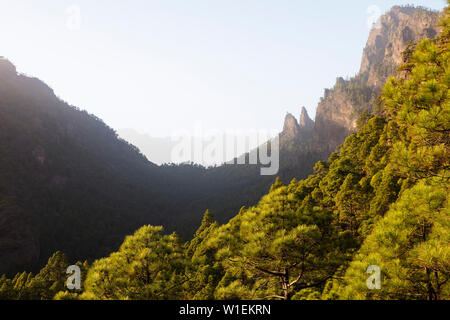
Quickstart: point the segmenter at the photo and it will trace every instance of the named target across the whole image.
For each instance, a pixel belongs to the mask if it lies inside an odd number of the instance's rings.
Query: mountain
[[[348,81],[338,77],[335,86],[331,89],[326,89],[316,109],[315,121],[311,120],[303,106],[298,120],[291,114],[286,114],[282,132],[279,136],[280,154],[280,169],[278,175],[283,183],[289,183],[293,178],[302,179],[313,173],[313,168],[317,161],[325,160],[343,144],[347,136],[356,131],[359,117],[365,112],[369,113],[377,113],[378,97],[381,91],[382,86],[388,78],[397,74],[396,69],[410,57],[401,54],[410,46],[424,38],[432,38],[440,32],[439,21],[440,13],[419,7],[403,6],[394,6],[390,11],[380,17],[379,27],[371,30],[362,58],[360,72]],[[244,193],[247,197],[244,204],[255,204],[275,180],[260,176],[259,171],[255,166],[241,167],[237,166],[223,166],[209,173],[214,177],[214,172],[221,171],[221,176],[232,176],[239,177],[238,172],[246,177],[246,181],[252,185],[238,184],[233,186],[237,199],[243,200],[240,196]],[[234,213],[217,206],[214,201],[205,203],[217,216],[219,223],[234,217]],[[251,185],[252,192],[247,192]]]
[[[375,112],[376,99],[380,93],[382,86],[390,76],[395,75],[397,67],[401,65],[406,59],[402,54],[409,44],[425,38],[433,38],[441,31],[438,26],[440,13],[422,8],[394,6],[391,10],[381,17],[377,25],[371,30],[366,46],[364,50],[359,73],[349,81],[339,77],[333,89],[326,89],[323,97],[318,105],[315,118],[315,126],[313,136],[312,147],[315,152],[319,153],[322,160],[326,159],[330,153],[336,151],[337,147],[342,144],[348,135],[356,130],[358,116],[365,110]]]
[[[58,99],[50,88],[38,79],[18,74],[13,64],[2,58],[0,64],[0,183],[0,273],[41,264],[57,249],[69,252],[75,257],[98,257],[118,245],[125,235],[146,222],[161,223],[161,216],[159,208],[164,203],[161,189],[164,189],[164,181],[157,166],[147,161],[135,147],[117,137],[116,133],[99,119]]]
[[[125,236],[145,224],[164,225],[166,232],[178,231],[185,240],[191,238],[201,219],[202,214],[209,206],[220,221],[226,222],[242,205],[249,205],[265,192],[276,177],[266,177],[261,181],[259,167],[255,165],[223,166],[207,169],[199,165],[187,164],[158,166],[150,161],[134,146],[122,139],[100,119],[64,102],[55,95],[52,89],[38,79],[19,74],[11,62],[2,58],[0,62],[0,169],[0,273],[10,273],[22,270],[36,270],[43,265],[50,255],[59,250],[67,253],[70,259],[92,259],[100,257],[117,248]]]
[[[314,127],[314,122],[309,116],[305,107],[302,107],[300,117],[298,123],[297,120],[292,114],[288,113],[285,118],[282,132],[280,134],[280,142],[282,146],[286,146],[290,143],[297,142],[301,143],[307,141],[309,141],[312,135]]]
[[[47,85],[37,79],[18,74],[13,64],[5,59],[0,59],[0,181],[0,273],[35,269],[42,265],[52,253],[58,250],[65,252],[74,260],[97,258],[117,249],[124,236],[145,224],[164,225],[166,232],[176,231],[185,239],[190,239],[200,222],[202,213],[209,208],[218,221],[223,223],[234,217],[242,206],[251,207],[266,193],[275,180],[275,176],[261,176],[261,165],[255,164],[237,165],[227,164],[207,169],[199,165],[187,164],[157,166],[142,155],[138,148],[125,141],[99,119],[60,100]],[[325,158],[341,144],[349,133],[355,130],[358,115],[365,110],[374,111],[376,99],[382,82],[398,65],[398,52],[407,47],[407,40],[431,36],[439,14],[422,9],[394,7],[382,20],[382,29],[372,31],[364,55],[360,74],[349,80],[339,79],[333,89],[327,90],[317,109],[315,122],[311,120],[303,107],[298,121],[293,115],[286,115],[284,128],[280,135],[280,169],[278,174],[282,181],[288,182],[294,178],[304,178],[311,174],[316,161]],[[248,158],[254,150],[243,156]]]
[[[222,225],[217,223],[210,212],[206,210],[200,225],[191,240],[183,243],[176,234],[164,234],[162,227],[147,225],[140,227],[133,235],[127,236],[118,250],[89,264],[78,262],[84,283],[76,290],[66,288],[66,271],[70,261],[62,252],[55,252],[38,274],[23,272],[12,277],[0,276],[0,300],[178,300],[340,300],[450,300],[450,135],[449,67],[450,35],[450,5],[442,20],[443,31],[433,40],[426,39],[407,48],[405,52],[406,58],[397,75],[387,81],[378,100],[380,104],[378,115],[365,115],[358,120],[357,131],[349,135],[342,146],[325,161],[319,161],[315,166],[315,173],[300,181],[294,180],[286,185],[277,180],[256,205],[241,209],[231,220]],[[303,132],[311,132],[312,123],[304,116],[299,122],[291,115],[287,115],[284,133],[285,140],[298,139]],[[192,178],[198,172],[203,177],[220,172],[190,165]],[[180,166],[167,167],[167,174],[174,171],[177,175],[187,169]],[[226,171],[231,167],[221,166],[218,170]]]

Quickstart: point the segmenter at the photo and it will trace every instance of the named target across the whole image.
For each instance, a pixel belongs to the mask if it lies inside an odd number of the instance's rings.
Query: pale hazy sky
[[[303,104],[312,116],[324,89],[333,85],[337,76],[352,76],[358,71],[362,52],[369,32],[367,22],[378,10],[368,11],[370,6],[377,6],[382,14],[395,4],[406,4],[413,1],[369,0],[338,1],[324,0],[307,1],[291,0],[127,0],[71,0],[0,0],[0,56],[5,56],[17,66],[19,71],[43,79],[64,100],[98,116],[115,129],[130,128],[156,136],[167,136],[182,128],[191,130],[196,122],[201,121],[205,129],[281,129],[285,112],[289,111],[298,117]],[[441,10],[447,3],[443,0],[423,0],[414,4]],[[81,24],[77,24],[76,16],[79,8]]]

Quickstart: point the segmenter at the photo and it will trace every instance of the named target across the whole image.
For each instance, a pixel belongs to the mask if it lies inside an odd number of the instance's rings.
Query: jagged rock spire
[[[305,107],[302,107],[300,118],[299,126],[304,129],[308,130],[312,130],[314,126],[314,122],[309,116],[307,111]]]
[[[296,118],[291,114],[287,112],[285,119],[282,133],[281,134],[282,139],[282,143],[298,139],[307,140],[310,136],[314,128],[314,122],[309,116],[305,107],[302,107],[300,118],[300,122],[298,122]]]
[[[300,127],[298,123],[296,118],[291,114],[287,112],[285,119],[282,134],[287,137],[294,137],[298,135],[300,131]]]

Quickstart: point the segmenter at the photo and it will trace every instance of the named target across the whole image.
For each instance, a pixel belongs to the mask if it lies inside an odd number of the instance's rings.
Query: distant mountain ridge
[[[326,160],[331,153],[335,152],[349,134],[357,129],[357,119],[362,112],[367,111],[371,113],[376,112],[376,99],[380,93],[383,85],[389,77],[395,75],[397,67],[406,61],[403,53],[408,45],[426,38],[434,38],[440,31],[439,22],[440,12],[408,6],[394,6],[390,11],[380,17],[378,24],[371,30],[361,61],[361,65],[359,73],[348,81],[338,76],[336,83],[332,89],[326,89],[316,109],[315,121],[311,120],[307,114],[306,109],[302,108],[299,123],[291,113],[286,116],[283,130],[280,134],[281,139],[280,144],[288,148],[298,144],[303,144],[303,149],[307,151],[318,160]],[[308,133],[302,132],[299,128],[306,125]],[[299,153],[298,158],[306,156]]]
[[[233,159],[236,155],[235,144],[228,145],[228,141],[236,142],[239,139],[249,144],[248,150],[258,147],[258,143],[250,140],[251,131],[247,133],[242,131],[217,132],[212,136],[207,132],[202,136],[193,136],[186,132],[186,135],[176,135],[172,137],[155,137],[148,134],[138,132],[137,130],[128,128],[117,130],[119,136],[134,145],[138,146],[140,150],[150,161],[160,165],[174,163],[188,163],[192,162],[207,167],[221,165]],[[218,137],[224,141],[223,146],[223,153],[215,157],[207,157],[199,161],[193,158],[193,154],[181,157],[175,156],[173,153],[178,144],[188,140],[192,146],[201,146],[203,152],[209,146],[213,144]]]
[[[360,70],[357,75],[349,80],[338,77],[333,88],[325,90],[324,94],[316,109],[315,121],[311,120],[305,108],[302,107],[299,121],[291,114],[286,115],[282,132],[280,134],[280,144],[286,149],[297,143],[308,144],[308,150],[314,154],[319,159],[324,160],[342,144],[347,136],[356,129],[356,123],[359,115],[364,111],[374,112],[377,98],[383,85],[390,76],[395,75],[397,67],[404,62],[403,52],[409,43],[419,41],[425,38],[433,38],[441,31],[438,25],[440,13],[420,7],[402,6],[395,6],[389,11],[380,17],[379,21],[370,32],[361,61]],[[166,155],[170,153],[170,138],[152,138],[139,135],[128,130],[120,130],[121,136],[138,146],[150,160],[161,158],[157,150],[154,157],[150,146],[162,148]]]

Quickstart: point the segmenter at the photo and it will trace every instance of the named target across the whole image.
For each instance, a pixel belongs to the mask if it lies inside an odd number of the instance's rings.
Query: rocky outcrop
[[[318,153],[322,159],[327,159],[330,154],[337,150],[338,146],[342,144],[347,136],[356,129],[356,120],[365,109],[373,113],[375,101],[388,77],[394,75],[398,66],[403,63],[403,52],[409,43],[419,41],[425,38],[434,38],[439,32],[439,13],[421,8],[395,6],[389,12],[382,16],[371,32],[363,54],[360,71],[355,77],[349,80],[338,78],[333,89],[327,89],[317,108],[312,143],[312,150]]]
[[[353,114],[353,106],[347,94],[341,89],[326,92],[325,96],[319,104],[317,109],[315,126],[313,131],[312,148],[325,159],[342,143],[351,131],[355,129],[355,122]]]
[[[300,127],[296,119],[292,114],[288,113],[287,114],[284,123],[283,130],[281,134],[281,136],[285,139],[293,139],[295,138],[299,135],[300,131]]]
[[[309,116],[305,107],[302,107],[300,116],[299,121],[291,114],[287,112],[284,123],[283,130],[280,134],[280,145],[282,149],[287,146],[297,143],[304,145],[310,144],[314,127],[314,122]]]
[[[408,43],[412,41],[416,42],[426,38],[434,38],[439,32],[438,21],[439,13],[419,8],[394,6],[390,11],[380,18],[378,25],[371,31],[363,55],[361,63],[360,74],[368,73],[367,84],[372,87],[381,88],[386,80],[403,61],[403,52]]]
[[[300,118],[299,125],[302,131],[307,132],[312,131],[314,127],[314,122],[309,116],[305,107],[302,107]]]

